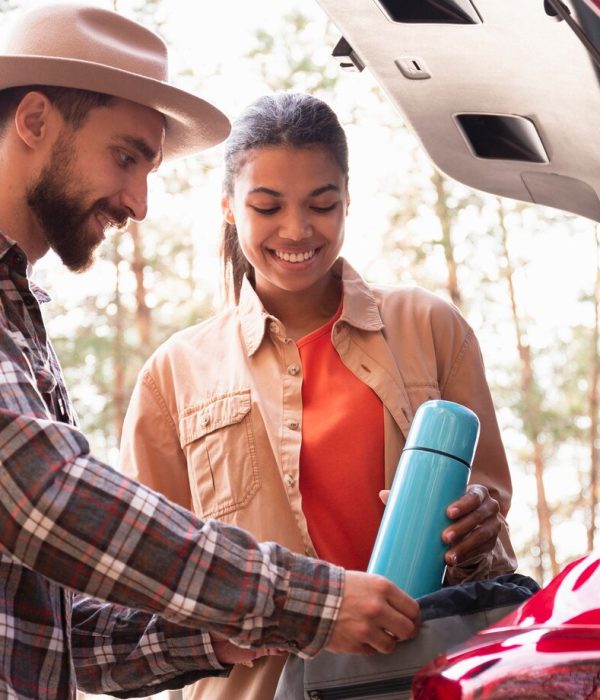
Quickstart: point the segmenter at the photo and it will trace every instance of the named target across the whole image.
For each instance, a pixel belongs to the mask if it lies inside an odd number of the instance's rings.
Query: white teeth
[[[294,253],[290,253],[286,251],[275,250],[275,255],[279,258],[285,261],[294,263],[303,262],[312,258],[315,254],[315,249],[311,249],[304,252]]]
[[[106,229],[114,226],[113,222],[112,221],[109,217],[102,213],[98,213],[98,219],[103,229]]]

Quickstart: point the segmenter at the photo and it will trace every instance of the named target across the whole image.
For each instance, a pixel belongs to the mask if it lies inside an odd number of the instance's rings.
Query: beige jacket
[[[121,454],[124,471],[205,518],[218,518],[251,531],[260,540],[275,540],[293,550],[314,556],[298,488],[302,417],[302,369],[297,345],[287,337],[281,322],[267,313],[248,281],[244,282],[238,307],[178,333],[157,350],[142,369],[125,421]],[[481,434],[470,482],[485,484],[506,516],[511,500],[511,481],[478,343],[471,328],[451,304],[420,288],[383,289],[371,287],[341,258],[335,268],[342,275],[344,294],[342,315],[332,329],[332,342],[346,366],[374,390],[384,404],[386,485],[390,486],[413,415],[421,402],[442,397],[470,407],[481,420]],[[284,659],[273,657],[255,662],[255,668],[235,667],[228,679],[209,678],[184,691],[184,697],[207,700],[265,700],[272,697]],[[505,528],[493,555],[448,572],[450,582],[487,577],[515,570],[517,564]]]

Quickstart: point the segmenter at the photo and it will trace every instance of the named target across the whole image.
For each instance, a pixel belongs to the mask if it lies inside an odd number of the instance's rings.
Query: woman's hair
[[[225,145],[225,170],[223,192],[232,197],[236,177],[246,161],[248,152],[260,148],[283,146],[294,148],[306,148],[317,147],[327,149],[348,179],[348,150],[345,132],[332,109],[323,101],[307,94],[291,93],[279,93],[259,98],[249,106],[233,124],[231,133]],[[237,304],[244,274],[252,275],[252,268],[243,254],[239,244],[236,227],[224,220],[221,250],[224,267],[225,292],[232,293]]]

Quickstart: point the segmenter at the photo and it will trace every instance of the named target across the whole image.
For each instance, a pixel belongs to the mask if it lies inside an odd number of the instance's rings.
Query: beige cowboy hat
[[[168,57],[166,44],[158,35],[139,24],[111,11],[92,6],[65,3],[39,6],[21,15],[13,25],[0,48],[0,89],[29,85],[48,85],[84,89],[127,99],[160,111],[166,118],[164,159],[172,159],[192,154],[218,144],[229,135],[230,123],[226,116],[211,104],[168,83]]]

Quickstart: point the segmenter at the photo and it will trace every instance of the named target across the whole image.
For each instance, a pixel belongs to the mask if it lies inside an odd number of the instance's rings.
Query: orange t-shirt
[[[342,362],[331,341],[331,331],[334,323],[341,313],[341,309],[328,323],[297,341],[303,368],[302,397],[303,401],[302,440],[300,459],[300,486],[303,510],[307,520],[309,533],[319,557],[352,570],[366,570],[384,509],[378,494],[384,486],[384,435],[382,403],[372,389],[357,378]]]

